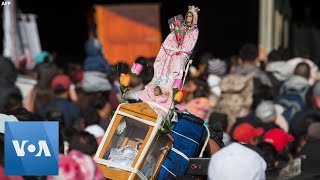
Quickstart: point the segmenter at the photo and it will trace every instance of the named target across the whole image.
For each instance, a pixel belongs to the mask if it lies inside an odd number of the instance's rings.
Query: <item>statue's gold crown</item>
[[[192,6],[188,6],[188,11],[192,11],[197,13],[201,10],[199,8],[194,6],[193,4]]]

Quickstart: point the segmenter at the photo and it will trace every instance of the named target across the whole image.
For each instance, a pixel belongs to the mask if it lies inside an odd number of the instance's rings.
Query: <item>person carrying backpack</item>
[[[248,115],[252,108],[252,106],[258,98],[253,98],[259,94],[266,95],[265,91],[262,91],[260,87],[268,87],[269,90],[273,85],[267,75],[255,65],[259,63],[258,54],[258,50],[256,45],[250,44],[245,44],[241,49],[239,53],[239,66],[237,66],[234,72],[223,77],[222,78],[220,84],[221,92],[221,96],[215,108],[216,112],[223,113],[228,115],[228,122],[231,127],[235,122],[237,117],[244,117]]]
[[[295,115],[294,114],[302,110],[306,107],[306,95],[310,87],[309,83],[308,82],[308,78],[310,75],[310,68],[308,64],[303,62],[298,64],[294,72],[294,75],[284,82],[284,83],[280,89],[280,91],[279,95],[277,99],[279,104],[283,106],[285,110],[283,114],[286,119],[290,122],[291,118]]]

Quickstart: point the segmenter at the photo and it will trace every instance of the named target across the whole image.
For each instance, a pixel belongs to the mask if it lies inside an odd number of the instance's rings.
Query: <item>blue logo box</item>
[[[33,175],[37,176],[44,175],[58,175],[59,133],[59,126],[58,122],[5,122],[5,159],[4,163],[5,171],[5,175],[26,175],[24,176]]]

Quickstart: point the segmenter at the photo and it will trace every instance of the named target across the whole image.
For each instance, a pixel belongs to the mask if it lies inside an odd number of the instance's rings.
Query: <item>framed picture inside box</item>
[[[155,179],[157,173],[165,156],[172,144],[172,140],[171,140],[165,136],[161,136],[157,133],[162,123],[162,120],[147,103],[124,104],[120,104],[117,109],[103,138],[95,156],[94,159],[106,178],[113,179]]]

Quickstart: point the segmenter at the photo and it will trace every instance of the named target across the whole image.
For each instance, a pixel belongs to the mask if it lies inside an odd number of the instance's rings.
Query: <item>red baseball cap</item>
[[[82,70],[73,75],[72,79],[74,80],[72,81],[81,81],[83,79],[84,75],[84,71]]]
[[[51,84],[51,88],[54,89],[59,85],[61,85],[65,90],[69,90],[69,88],[71,84],[71,80],[67,75],[61,74],[56,76],[52,79]]]
[[[263,141],[272,144],[278,152],[279,152],[285,148],[289,142],[290,142],[294,141],[294,137],[292,135],[288,134],[281,129],[277,128],[273,129],[272,129],[265,133],[264,138],[263,136]]]
[[[261,128],[254,128],[251,124],[247,123],[243,123],[239,125],[235,128],[235,129],[233,133],[233,138],[239,142],[246,143],[248,143],[255,138],[263,134],[264,130]]]

